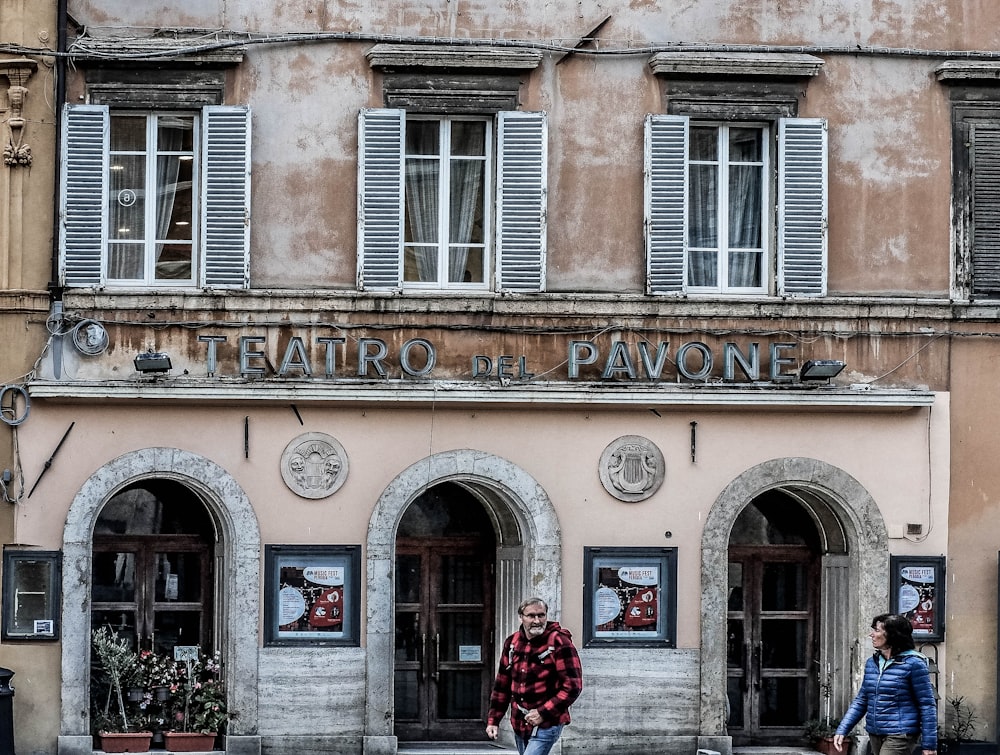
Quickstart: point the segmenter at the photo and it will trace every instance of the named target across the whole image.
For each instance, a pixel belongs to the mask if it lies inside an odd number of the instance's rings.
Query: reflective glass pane
[[[729,246],[740,248],[761,248],[761,168],[757,166],[731,166],[730,171],[729,202]]]
[[[422,639],[419,629],[419,614],[412,612],[397,612],[395,627],[395,658],[397,662],[415,662],[420,660],[421,644]]]
[[[729,129],[729,162],[759,162],[762,158],[762,138],[763,130],[759,128],[740,128],[734,127]]]
[[[761,606],[763,611],[805,611],[808,607],[808,590],[806,565],[801,563],[782,563],[773,562],[763,564],[761,599]]]
[[[419,555],[413,554],[397,554],[395,576],[395,599],[397,603],[418,603],[421,599],[421,559]]]
[[[761,252],[732,252],[728,254],[729,266],[729,285],[735,287],[756,287],[761,285]]]
[[[127,639],[133,649],[137,647],[136,642],[136,616],[134,611],[126,610],[101,610],[92,612],[91,618],[93,630],[106,626],[117,633],[119,637]]]
[[[743,620],[729,620],[728,625],[727,650],[727,666],[737,668],[743,668],[745,663],[744,624]]]
[[[807,641],[806,632],[808,624],[805,620],[789,619],[762,619],[761,624],[762,655],[761,659],[762,667],[768,669],[803,669],[807,666],[806,651]]]
[[[700,252],[689,252],[688,259],[688,284],[698,286],[713,286],[717,284],[718,276],[718,256],[714,251]]]
[[[419,714],[418,702],[419,698],[418,670],[400,670],[396,669],[394,680],[394,696],[395,716],[397,720],[413,720],[418,718]]]
[[[743,564],[738,562],[730,562],[728,572],[728,610],[733,611],[742,611],[744,598],[743,593]]]
[[[442,559],[442,564],[440,572],[441,584],[441,602],[451,604],[479,604],[483,602],[483,565],[481,557],[470,555],[446,556]]]
[[[53,615],[53,607],[50,602],[49,578],[52,572],[53,563],[49,561],[36,561],[20,560],[10,566],[14,575],[11,581],[13,588],[13,618],[11,630],[18,633],[34,633],[34,620],[41,618],[47,618]]]
[[[717,142],[718,129],[714,127],[691,127],[689,133],[689,151],[691,160],[696,160],[713,161],[718,159]]]
[[[176,243],[166,244],[156,244],[157,256],[155,270],[156,280],[191,280],[193,271],[193,248],[191,244],[180,244]]]
[[[108,275],[110,279],[133,280],[143,278],[144,263],[143,254],[144,248],[142,244],[118,244],[108,244]]]
[[[454,121],[451,125],[451,154],[462,156],[485,156],[487,123],[483,121]]]
[[[414,282],[433,282],[437,280],[437,247],[422,247],[407,245],[404,249],[404,280]]]
[[[441,662],[451,662],[463,660],[463,648],[467,659],[471,653],[475,656],[475,648],[479,650],[478,657],[483,660],[482,631],[482,619],[480,613],[465,613],[461,614],[446,614],[441,616],[440,657]]]
[[[406,125],[406,155],[438,155],[440,151],[440,122],[431,120],[407,120]]]
[[[96,602],[135,602],[136,596],[135,553],[95,552],[93,556],[93,576],[92,599]]]
[[[192,232],[192,163],[188,160],[183,160],[176,156],[159,156],[157,163],[157,239],[178,239],[189,240]]]
[[[156,612],[154,622],[154,645],[152,649],[154,652],[172,655],[174,646],[179,645],[193,646],[201,644],[201,610],[170,610]]]
[[[689,203],[689,227],[688,242],[690,246],[714,248],[718,246],[717,185],[717,167],[712,165],[691,165],[690,170]]]
[[[158,116],[157,121],[157,147],[160,152],[169,151],[176,152],[181,151],[190,153],[193,149],[194,135],[194,120],[193,116],[170,115],[168,116]]]
[[[155,597],[156,601],[174,601],[191,602],[200,601],[202,596],[202,572],[200,555],[196,553],[156,553],[155,558],[156,568]]]
[[[438,688],[438,717],[444,719],[467,718],[478,718],[482,715],[481,708],[481,673],[477,671],[446,671],[441,673]]]
[[[112,152],[121,151],[146,151],[146,116],[127,116],[115,115],[110,118],[110,148]]]
[[[405,177],[405,219],[404,234],[406,242],[431,243],[438,241],[439,205],[439,163],[435,160],[418,159],[412,160],[408,159],[406,163]]]
[[[728,726],[735,728],[742,728],[744,725],[744,721],[742,697],[742,679],[731,677],[727,679],[728,719]]]
[[[762,681],[759,697],[760,713],[760,722],[762,726],[800,726],[805,719],[806,713],[806,681],[802,678],[767,678]]]
[[[484,239],[484,227],[485,165],[484,161],[456,160],[451,162],[449,237],[450,243],[482,243]]]
[[[485,275],[484,262],[485,250],[481,247],[460,247],[450,247],[449,252],[451,256],[449,264],[449,282],[480,283],[485,282],[484,273]]]
[[[109,238],[116,240],[142,240],[145,234],[145,159],[142,155],[118,155],[112,157],[112,164],[109,176],[109,192],[108,196],[109,210]]]

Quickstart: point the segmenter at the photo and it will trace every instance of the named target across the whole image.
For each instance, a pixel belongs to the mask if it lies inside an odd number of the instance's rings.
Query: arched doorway
[[[395,581],[395,639],[394,714],[396,736],[403,741],[428,740],[480,740],[484,729],[492,674],[496,535],[485,508],[467,489],[453,482],[444,482],[423,492],[407,508],[397,531]]]
[[[494,638],[503,638],[516,627],[516,606],[529,593],[548,597],[551,618],[558,620],[561,610],[562,562],[561,536],[555,510],[545,491],[529,473],[504,458],[479,451],[463,449],[437,453],[413,464],[391,480],[377,502],[369,523],[366,547],[366,691],[364,753],[396,752],[395,713],[396,616],[394,595],[397,531],[407,509],[422,493],[444,483],[454,483],[478,501],[491,523],[496,536],[493,563],[495,584],[493,600],[495,620],[492,629]],[[494,641],[492,656],[485,662],[493,670],[498,660]]]
[[[63,560],[74,568],[62,570],[63,639],[61,645],[61,732],[58,738],[58,753],[90,752],[92,748],[89,707],[91,601],[95,528],[106,505],[118,493],[147,480],[174,481],[193,493],[205,508],[218,536],[212,550],[214,646],[220,651],[225,672],[229,710],[234,714],[228,726],[227,747],[249,752],[260,747],[258,728],[258,668],[260,564],[260,529],[248,496],[227,470],[207,458],[176,448],[158,447],[130,451],[98,468],[73,497],[63,532]]]
[[[804,722],[818,713],[812,705],[817,698],[817,670],[819,666],[818,610],[820,605],[820,567],[821,543],[815,522],[796,499],[777,488],[764,492],[744,508],[734,524],[729,543],[727,618],[727,661],[728,729],[735,745],[787,742],[799,743]]]
[[[769,460],[744,471],[724,488],[708,513],[702,535],[702,605],[699,746],[726,751],[731,746],[728,661],[730,540],[739,517],[747,506],[773,489],[794,500],[814,523],[819,542],[819,601],[813,603],[817,630],[816,691],[820,674],[831,673],[831,709],[842,713],[850,699],[863,655],[858,644],[866,634],[868,621],[888,604],[887,573],[889,562],[887,530],[879,508],[867,490],[849,473],[824,461],[802,457],[787,457]],[[805,707],[819,708],[818,690],[814,699],[806,700]]]

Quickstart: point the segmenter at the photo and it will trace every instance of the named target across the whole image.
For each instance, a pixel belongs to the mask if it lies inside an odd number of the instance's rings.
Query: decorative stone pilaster
[[[30,166],[32,162],[31,147],[23,142],[23,131],[26,121],[23,115],[24,104],[28,91],[26,83],[37,67],[36,61],[26,58],[12,59],[0,60],[0,74],[5,75],[9,82],[8,97],[10,114],[7,120],[10,131],[8,142],[4,147],[4,163],[10,167]]]

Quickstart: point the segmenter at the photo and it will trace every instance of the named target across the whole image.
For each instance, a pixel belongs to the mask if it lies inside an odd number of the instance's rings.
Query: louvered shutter
[[[971,162],[972,190],[971,194],[972,280],[972,297],[985,298],[995,298],[1000,295],[1000,127],[995,125],[975,124],[972,129]]]
[[[496,220],[496,238],[498,287],[502,290],[522,292],[542,292],[545,288],[547,202],[547,121],[544,113],[500,112],[498,116],[498,151]]]
[[[107,169],[106,165],[109,148],[109,115],[107,105],[65,106],[63,119],[60,212],[60,277],[63,284],[70,287],[87,287],[102,285],[102,254],[106,238]]]
[[[826,294],[827,263],[827,172],[827,125],[824,119],[785,118],[779,120],[778,159],[778,291],[781,295],[799,296],[822,296]]]
[[[650,115],[646,117],[644,155],[644,209],[647,273],[647,291],[651,294],[675,294],[684,292],[684,264],[686,252],[687,222],[686,206],[687,186],[687,170],[686,161],[688,149],[689,117],[684,116]]]
[[[201,238],[204,258],[202,286],[212,288],[247,288],[249,284],[250,195],[250,110],[244,106],[208,106],[203,109]]]
[[[397,109],[362,109],[359,117],[358,237],[358,285],[360,289],[398,288],[402,282],[401,264],[403,241],[405,111]]]

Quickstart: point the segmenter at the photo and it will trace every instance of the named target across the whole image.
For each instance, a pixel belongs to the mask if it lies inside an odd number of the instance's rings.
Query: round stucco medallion
[[[286,447],[281,458],[281,473],[284,481],[288,488],[301,497],[312,499],[320,499],[330,496],[342,486],[348,475],[348,460],[344,447],[334,438],[324,433],[313,432],[303,434],[292,440]]]
[[[621,436],[608,445],[602,453],[599,464],[600,479],[606,490],[616,499],[626,502],[635,502],[644,500],[652,496],[662,484],[665,477],[665,463],[663,455],[656,445],[648,439],[640,436]]]

